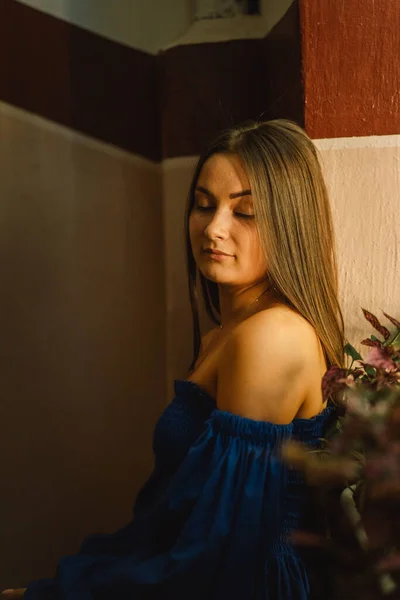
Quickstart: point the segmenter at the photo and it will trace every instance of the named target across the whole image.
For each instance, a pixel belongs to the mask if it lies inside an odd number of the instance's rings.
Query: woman
[[[343,324],[337,297],[337,279],[331,215],[326,189],[314,146],[302,129],[289,121],[280,120],[235,127],[219,136],[199,160],[190,190],[186,222],[189,284],[194,324],[194,358],[187,380],[176,382],[176,395],[156,426],[154,438],[155,470],[136,501],[134,520],[114,535],[92,536],[83,543],[79,554],[62,559],[55,579],[32,583],[25,593],[26,600],[52,599],[81,600],[113,598],[154,599],[307,599],[310,594],[307,566],[299,552],[290,543],[290,534],[295,528],[316,526],[308,509],[307,491],[299,475],[282,464],[278,453],[283,442],[293,436],[315,448],[334,412],[333,405],[325,406],[321,393],[321,378],[329,365],[342,364]],[[217,326],[200,340],[197,295],[198,275],[201,283],[206,309]],[[21,597],[25,590],[6,591],[7,597]]]

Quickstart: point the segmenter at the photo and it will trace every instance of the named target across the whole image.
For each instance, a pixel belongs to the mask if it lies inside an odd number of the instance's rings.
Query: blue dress
[[[248,419],[218,410],[213,399],[197,385],[190,381],[178,380],[175,384],[175,396],[158,421],[154,435],[155,469],[136,500],[133,520],[125,527],[113,534],[91,536],[84,541],[78,554],[62,558],[54,579],[40,580],[29,585],[24,600],[107,600],[111,599],[154,600],[306,600],[310,594],[307,568],[303,558],[287,538],[292,530],[304,527],[307,510],[307,490],[299,473],[286,467],[279,458],[279,450],[283,441],[294,438],[314,447],[318,446],[330,418],[335,416],[333,406],[329,406],[321,413],[312,419],[296,419],[290,424],[280,425]]]

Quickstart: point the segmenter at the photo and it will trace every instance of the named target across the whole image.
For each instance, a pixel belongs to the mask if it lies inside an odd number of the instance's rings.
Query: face
[[[216,283],[236,287],[246,287],[263,280],[267,272],[267,266],[261,247],[254,217],[254,210],[249,181],[238,156],[233,154],[215,154],[205,162],[198,178],[195,193],[195,200],[189,222],[189,229],[192,251],[197,265],[204,277]]]

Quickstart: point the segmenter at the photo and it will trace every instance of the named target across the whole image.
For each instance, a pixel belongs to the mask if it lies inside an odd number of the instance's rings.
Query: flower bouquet
[[[322,380],[324,399],[334,398],[338,408],[338,418],[317,451],[311,452],[293,440],[283,448],[284,461],[301,470],[306,481],[313,488],[315,505],[326,518],[327,532],[321,536],[308,532],[297,531],[293,535],[293,542],[304,547],[319,548],[318,555],[324,557],[323,564],[328,567],[329,583],[324,592],[324,598],[376,600],[381,598],[400,599],[400,321],[383,313],[395,328],[393,334],[371,313],[363,308],[364,316],[380,336],[372,335],[360,343],[370,349],[365,358],[348,342],[344,348],[349,364],[348,368],[331,367]]]

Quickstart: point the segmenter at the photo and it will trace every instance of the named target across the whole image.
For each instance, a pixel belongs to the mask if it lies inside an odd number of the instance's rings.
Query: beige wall
[[[356,344],[372,332],[360,311],[362,306],[382,317],[381,309],[400,319],[400,201],[400,135],[364,138],[349,138],[317,141],[325,171],[331,197],[338,248],[340,285],[340,297],[344,313],[348,339]],[[164,162],[164,200],[166,243],[166,273],[168,314],[167,363],[167,375],[168,387],[172,389],[173,379],[184,377],[192,353],[191,320],[188,302],[183,237],[183,214],[189,182],[196,162],[196,157],[172,159]]]
[[[163,265],[162,192],[160,167],[0,103],[0,269],[1,273],[0,318],[1,343],[0,362],[1,399],[0,474],[2,485],[0,537],[3,549],[0,571],[0,588],[24,583],[30,579],[52,574],[59,556],[76,550],[83,537],[91,531],[111,531],[129,521],[134,496],[152,466],[151,439],[154,423],[165,403],[164,351],[165,311]]]
[[[189,157],[185,158],[170,159],[163,161],[163,201],[165,240],[165,269],[167,313],[167,350],[166,354],[167,398],[173,393],[173,379],[186,377],[192,354],[192,327],[187,285],[184,228],[184,215],[187,196],[191,178],[197,158]]]
[[[348,337],[351,342],[357,343],[373,331],[362,315],[361,306],[373,312],[391,327],[382,314],[382,310],[400,318],[400,135],[329,139],[317,141],[325,171],[331,197],[337,236],[341,298]]]

